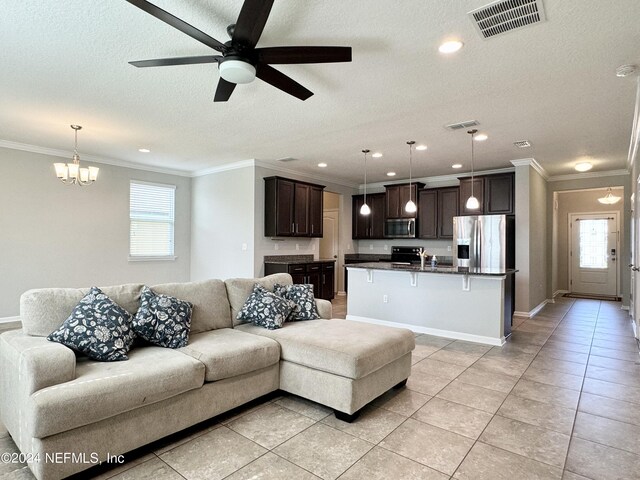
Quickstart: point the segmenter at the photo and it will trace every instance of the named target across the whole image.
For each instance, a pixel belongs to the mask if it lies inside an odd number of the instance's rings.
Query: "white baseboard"
[[[621,305],[621,310],[624,310],[629,311],[629,306],[627,305]]]
[[[346,296],[346,292],[344,291],[339,291],[335,294],[338,296]]]
[[[567,290],[556,290],[553,294],[553,298],[556,298],[558,296],[563,295],[570,292]]]
[[[634,337],[638,339],[639,338],[638,335],[638,327],[635,321],[632,321],[632,328],[634,333]]]
[[[0,317],[0,324],[11,323],[17,322],[18,323],[21,321],[19,316],[14,316],[10,317]]]
[[[394,322],[352,315],[347,315],[345,319],[365,323],[369,323],[393,327],[400,328],[405,328],[417,333],[422,333],[436,336],[468,341],[496,346],[503,346],[506,342],[504,336],[500,339],[491,337],[476,335],[444,330],[418,326],[404,323]]]
[[[528,312],[516,311],[514,312],[514,316],[524,317],[526,318],[530,318],[537,314],[546,304],[550,302],[550,300],[549,299],[545,299],[538,305]]]

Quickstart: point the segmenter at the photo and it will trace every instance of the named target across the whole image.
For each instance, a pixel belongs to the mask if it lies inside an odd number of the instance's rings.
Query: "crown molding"
[[[82,154],[81,159],[92,163],[96,163],[152,172],[187,177],[192,176],[192,173],[188,171],[140,164],[111,158],[86,154]],[[0,147],[10,149],[17,150],[69,159],[73,156],[73,152],[69,151],[49,148],[9,141],[0,139]]]
[[[334,184],[350,188],[357,189],[359,188],[359,184],[328,176],[306,173],[286,168],[263,161],[259,160],[255,160],[255,166],[266,168],[278,172],[305,178],[315,181],[320,181]]]
[[[542,176],[545,180],[549,181],[550,177],[544,168],[533,158],[526,158],[524,159],[520,159],[512,160],[511,162],[515,167],[522,166],[527,166],[527,165],[531,167]]]
[[[190,177],[199,177],[212,174],[228,171],[251,167],[256,166],[256,162],[253,158],[248,160],[245,160],[229,163],[214,167],[211,167],[191,172]]]
[[[618,170],[601,171],[593,172],[586,172],[582,173],[561,175],[549,177],[548,180],[550,182],[585,179],[604,177],[629,175],[631,173],[625,169],[620,169]]]
[[[457,185],[458,179],[472,176],[470,172],[462,172],[459,174],[450,174],[438,176],[412,178],[412,182],[419,182],[424,183],[428,186],[434,185],[445,186],[452,186]],[[367,183],[367,188],[384,188],[385,185],[401,184],[408,183],[408,178],[406,179],[395,179],[382,182]],[[493,174],[513,172],[515,167],[506,167],[506,168],[478,171],[474,172],[473,176],[480,176]],[[359,184],[358,188],[362,189],[365,184]]]

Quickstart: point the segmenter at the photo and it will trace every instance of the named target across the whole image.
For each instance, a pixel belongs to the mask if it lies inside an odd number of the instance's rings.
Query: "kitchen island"
[[[500,346],[511,333],[511,321],[513,309],[513,277],[517,270],[469,269],[454,267],[421,268],[413,265],[402,265],[381,262],[349,265],[349,291],[347,301],[347,319],[407,328],[416,332]]]

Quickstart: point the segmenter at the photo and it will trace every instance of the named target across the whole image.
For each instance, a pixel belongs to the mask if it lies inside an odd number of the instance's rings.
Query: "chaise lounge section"
[[[59,479],[86,469],[110,456],[125,453],[280,389],[334,408],[338,417],[351,420],[362,407],[409,376],[414,338],[411,331],[331,319],[331,303],[317,300],[318,311],[324,319],[286,323],[280,330],[269,330],[251,325],[234,325],[234,320],[256,282],[271,290],[275,283],[292,284],[289,274],[277,274],[260,279],[209,280],[202,282],[151,286],[154,291],[177,297],[193,304],[192,323],[188,346],[173,350],[152,345],[133,348],[125,362],[97,362],[76,354],[69,348],[46,340],[46,336],[61,324],[88,289],[43,289],[26,292],[21,299],[22,331],[6,332],[0,336],[0,416],[21,452],[34,456],[29,466],[39,480]],[[101,289],[112,299],[131,313],[137,310],[142,285],[123,285]],[[73,453],[75,457],[62,461],[51,461],[62,453]]]

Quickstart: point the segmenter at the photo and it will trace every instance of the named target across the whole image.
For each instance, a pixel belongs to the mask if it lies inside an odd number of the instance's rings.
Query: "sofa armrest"
[[[3,371],[3,379],[11,379],[11,370],[18,375],[20,385],[12,385],[16,390],[20,390],[23,395],[30,395],[43,388],[67,382],[75,378],[76,357],[74,351],[61,344],[49,341],[44,337],[36,337],[27,335],[19,331],[10,331],[0,335],[0,367]]]
[[[330,301],[322,299],[316,299],[316,304],[320,318],[325,319],[332,319],[332,305]]]

